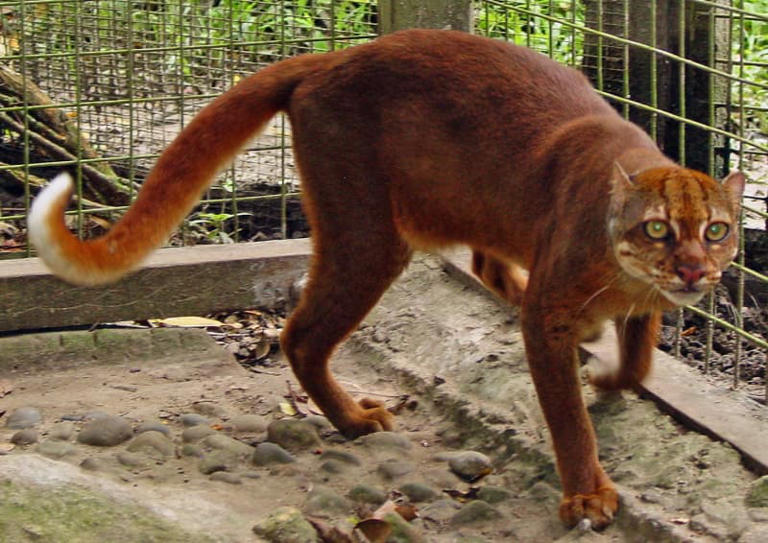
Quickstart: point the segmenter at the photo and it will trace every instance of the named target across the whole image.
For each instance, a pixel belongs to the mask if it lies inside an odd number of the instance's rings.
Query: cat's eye
[[[655,220],[649,220],[644,225],[644,230],[647,236],[654,240],[662,240],[668,237],[670,232],[670,227],[665,221]]]
[[[726,223],[722,222],[714,222],[708,226],[705,232],[705,236],[707,240],[715,242],[723,240],[727,236],[729,231],[729,227]]]

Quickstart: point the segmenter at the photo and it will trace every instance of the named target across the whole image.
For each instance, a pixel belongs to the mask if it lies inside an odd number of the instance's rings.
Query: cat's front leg
[[[610,524],[618,507],[618,495],[611,481],[599,463],[595,433],[582,397],[576,348],[579,322],[573,321],[573,312],[564,307],[552,306],[545,308],[534,301],[541,300],[529,291],[523,306],[522,323],[528,361],[540,404],[551,434],[564,494],[560,509],[560,517],[567,526],[573,526],[587,518],[594,529],[601,529]]]

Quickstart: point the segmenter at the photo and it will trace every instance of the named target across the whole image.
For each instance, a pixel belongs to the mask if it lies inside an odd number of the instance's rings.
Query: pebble
[[[271,422],[267,429],[267,438],[269,442],[275,443],[288,450],[297,451],[321,446],[321,442],[316,429],[312,424],[301,420],[289,419],[282,419]]]
[[[229,421],[235,431],[240,432],[260,433],[266,431],[266,425],[263,417],[258,415],[247,414],[235,417]]]
[[[202,442],[203,445],[214,449],[229,451],[240,456],[245,457],[252,455],[254,450],[254,447],[223,434],[215,433],[204,438]]]
[[[501,518],[502,514],[496,509],[492,507],[486,502],[480,500],[477,500],[466,503],[451,519],[451,524],[458,525],[463,525],[477,522],[481,522],[493,520]]]
[[[175,447],[172,441],[161,432],[153,430],[149,430],[139,434],[127,445],[127,450],[131,452],[143,452],[153,457],[157,457],[164,458],[173,456],[175,453]]]
[[[448,461],[450,469],[457,475],[464,480],[472,482],[492,472],[493,468],[490,459],[484,454],[474,451],[465,451],[451,457]]]
[[[747,505],[751,507],[768,507],[768,474],[757,479],[750,484],[747,495],[745,499]]]
[[[39,435],[37,431],[31,428],[25,428],[27,429],[20,430],[13,434],[10,440],[12,444],[21,445],[27,445],[37,443],[39,438]]]
[[[343,473],[349,465],[334,459],[330,459],[321,464],[320,469],[325,472],[331,474],[338,474]]]
[[[431,503],[420,511],[420,517],[429,519],[441,523],[448,521],[462,508],[457,502],[449,499],[441,499]]]
[[[416,466],[412,462],[396,460],[388,460],[380,464],[377,470],[380,475],[382,475],[385,479],[392,480],[403,476],[414,471]]]
[[[387,493],[380,489],[369,485],[362,484],[358,484],[349,491],[347,495],[348,498],[356,502],[377,505],[384,503],[387,499]]]
[[[39,443],[36,450],[44,456],[56,459],[75,453],[75,447],[70,443],[59,441],[47,440]]]
[[[77,441],[85,444],[97,446],[113,446],[122,443],[130,438],[133,433],[131,425],[124,419],[117,416],[108,415],[91,420],[84,425],[77,437]]]
[[[171,431],[169,427],[164,423],[160,421],[145,421],[138,426],[135,431],[136,434],[153,431],[161,433],[170,438]]]
[[[350,465],[359,466],[362,464],[359,458],[358,458],[353,454],[346,451],[334,449],[326,449],[320,456],[320,460],[334,460],[342,462]]]
[[[106,468],[106,463],[102,460],[97,458],[89,457],[80,462],[80,467],[88,471],[104,471]]]
[[[414,503],[423,502],[429,502],[437,498],[438,494],[430,487],[421,483],[407,483],[399,487],[399,491],[408,497],[410,501]]]
[[[223,471],[216,471],[210,475],[210,480],[219,481],[225,482],[231,484],[242,484],[242,480],[240,476],[234,473]]]
[[[319,415],[310,415],[302,419],[306,422],[313,425],[318,431],[329,430],[333,428],[333,427],[327,418],[323,416]]]
[[[48,437],[55,440],[67,441],[71,439],[74,435],[75,431],[74,423],[68,421],[56,423],[49,432]]]
[[[227,418],[227,413],[225,409],[213,402],[205,401],[194,403],[192,407],[195,412],[202,415],[219,418]]]
[[[42,415],[39,409],[27,406],[17,408],[11,413],[6,421],[6,427],[13,429],[24,429],[32,427],[38,424],[42,421]]]
[[[182,414],[179,418],[179,420],[183,426],[188,427],[192,427],[200,425],[209,425],[210,421],[205,417],[197,413],[188,413]]]
[[[322,487],[315,487],[309,494],[302,509],[309,514],[321,516],[328,513],[341,513],[350,510],[350,503],[347,499],[330,489]]]
[[[498,503],[509,500],[512,496],[511,492],[504,488],[490,485],[480,488],[477,494],[478,499],[490,504]]]
[[[215,430],[206,425],[199,425],[187,428],[182,432],[181,437],[183,442],[188,443],[195,442],[200,440],[205,437],[216,433]]]
[[[361,444],[367,448],[376,450],[381,449],[401,451],[407,450],[412,447],[412,443],[404,435],[394,432],[386,432],[377,432],[360,437],[354,442]]]
[[[85,413],[79,420],[83,420],[87,421],[110,417],[110,414],[100,410],[94,410]]]
[[[205,452],[201,446],[197,444],[186,443],[182,446],[181,451],[181,456],[193,457],[197,457],[202,458],[205,454]]]
[[[239,465],[239,459],[237,455],[229,451],[223,450],[215,450],[203,456],[198,465],[199,471],[204,474],[210,474],[219,471],[232,471]]]
[[[264,519],[255,524],[253,528],[254,533],[272,543],[316,543],[318,539],[317,533],[314,527],[307,521],[299,510],[293,507],[281,507],[272,512]]]
[[[285,464],[295,462],[296,458],[287,451],[275,443],[268,442],[264,442],[257,445],[254,450],[252,457],[252,463],[259,466],[263,466],[273,464]]]
[[[149,460],[146,456],[136,453],[126,451],[122,451],[117,453],[116,457],[119,463],[127,467],[134,468],[147,466],[149,464]]]

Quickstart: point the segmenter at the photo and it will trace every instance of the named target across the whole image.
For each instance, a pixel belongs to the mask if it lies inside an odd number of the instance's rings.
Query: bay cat
[[[465,243],[473,249],[473,269],[490,288],[521,307],[521,321],[530,369],[554,445],[563,491],[560,516],[569,527],[586,518],[597,529],[610,523],[618,506],[617,491],[599,463],[594,430],[582,400],[576,346],[609,319],[616,321],[621,365],[616,373],[594,377],[594,385],[607,389],[632,388],[647,374],[662,311],[698,301],[717,281],[737,251],[737,221],[745,177],[734,172],[721,182],[671,162],[641,129],[620,117],[592,88],[584,76],[526,48],[453,31],[409,30],[338,52],[300,56],[276,63],[243,80],[199,112],[162,154],[130,209],[102,238],[81,242],[66,230],[62,215],[72,193],[70,177],[62,174],[35,199],[29,219],[29,237],[52,271],[72,283],[91,285],[114,281],[136,267],[169,236],[219,172],[276,112],[286,111],[291,121],[293,146],[303,188],[303,205],[311,225],[314,252],[308,284],[283,333],[282,346],[301,385],[337,428],[348,437],[394,428],[393,417],[381,403],[366,399],[357,402],[333,380],[328,360],[335,347],[354,329],[407,264],[412,251]]]

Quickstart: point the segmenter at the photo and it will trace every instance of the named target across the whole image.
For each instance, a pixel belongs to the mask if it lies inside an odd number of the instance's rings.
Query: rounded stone
[[[383,449],[388,450],[404,451],[408,450],[412,447],[412,443],[404,436],[400,433],[384,431],[386,432],[378,432],[362,436],[354,441],[370,449],[379,450]]]
[[[438,493],[434,491],[431,487],[421,483],[406,483],[399,487],[399,491],[408,497],[410,501],[414,503],[423,502],[430,502],[438,497]]]
[[[750,484],[747,495],[745,499],[747,505],[751,507],[768,507],[768,474],[757,479]]]
[[[152,431],[161,433],[167,437],[170,437],[171,431],[167,425],[160,421],[145,421],[138,426],[135,431],[136,434],[139,434]]]
[[[24,429],[32,427],[38,424],[42,421],[42,414],[38,408],[26,406],[17,408],[11,413],[6,421],[6,427],[13,429]]]
[[[414,471],[416,465],[411,462],[396,460],[388,460],[380,464],[377,470],[385,479],[392,480],[408,474]]]
[[[484,522],[498,519],[503,516],[498,510],[492,507],[486,502],[480,500],[476,500],[466,503],[451,519],[451,524],[458,525],[462,525],[480,522]]]
[[[266,431],[266,425],[263,417],[251,414],[245,414],[233,418],[229,421],[235,431],[239,432],[260,433]]]
[[[272,512],[264,519],[258,522],[253,528],[254,533],[259,536],[272,543],[317,543],[319,539],[315,528],[307,521],[299,510],[293,507],[281,507]]]
[[[242,484],[242,480],[240,476],[236,474],[224,471],[216,471],[209,476],[210,480],[216,481],[220,481],[225,482],[231,484]]]
[[[154,430],[150,430],[139,434],[127,445],[127,450],[131,452],[143,452],[150,455],[150,456],[164,458],[175,455],[175,447],[172,441],[162,433]]]
[[[98,458],[89,457],[80,462],[80,467],[85,470],[90,471],[103,471],[106,469],[106,465],[104,461]]]
[[[309,494],[303,508],[305,512],[316,515],[320,515],[330,513],[342,513],[350,510],[350,503],[347,499],[330,489],[321,487],[315,487]]]
[[[27,445],[37,443],[39,436],[38,432],[31,428],[25,428],[27,429],[20,430],[13,434],[10,440],[12,444],[21,445]]]
[[[448,461],[449,467],[456,475],[465,480],[471,482],[491,473],[493,469],[490,459],[484,454],[474,451],[465,451],[451,457]]]
[[[288,450],[295,451],[304,450],[320,446],[321,442],[316,429],[313,425],[305,421],[292,419],[280,419],[269,424],[267,431],[267,437],[268,441],[275,443]]]
[[[205,454],[205,452],[201,446],[197,444],[186,443],[182,446],[181,451],[181,456],[191,457],[195,457],[202,458]]]
[[[359,458],[353,454],[346,451],[334,449],[326,449],[320,456],[320,460],[334,460],[355,466],[359,466],[362,464]]]
[[[200,425],[187,428],[182,432],[181,437],[183,442],[188,443],[197,442],[205,437],[216,433],[215,430],[206,425]]]
[[[320,467],[321,470],[329,474],[338,474],[342,473],[347,469],[348,465],[335,459],[331,459],[324,462]]]
[[[122,451],[116,454],[117,461],[124,466],[131,468],[138,468],[147,466],[150,462],[150,459],[142,454],[125,451]]]
[[[75,453],[75,447],[70,443],[59,441],[47,440],[39,443],[36,449],[41,455],[51,458],[57,459]]]
[[[330,422],[326,417],[319,415],[310,415],[302,419],[306,422],[313,425],[318,431],[329,430],[333,428]]]
[[[49,432],[48,437],[51,439],[63,441],[67,441],[72,438],[75,433],[74,423],[67,421],[66,421],[55,424]]]
[[[348,498],[356,502],[377,505],[384,503],[387,499],[387,493],[380,489],[372,486],[362,484],[358,484],[349,491],[347,495]]]
[[[227,418],[227,413],[225,409],[213,402],[207,401],[201,401],[201,402],[194,403],[192,407],[195,412],[205,416],[213,417],[218,418]]]
[[[441,499],[431,503],[420,511],[420,517],[429,518],[437,522],[443,523],[449,521],[462,507],[455,501],[448,499]]]
[[[204,474],[210,474],[219,471],[232,471],[239,465],[239,459],[237,455],[229,451],[221,450],[215,450],[204,455],[200,461],[198,467],[200,472]]]
[[[269,442],[265,442],[258,444],[255,448],[251,458],[254,465],[263,466],[274,464],[288,464],[296,461],[295,457],[277,444]]]
[[[86,444],[96,446],[113,446],[122,443],[130,438],[133,434],[131,425],[124,418],[109,415],[104,417],[98,418],[91,420],[84,425],[77,437],[77,441]]]
[[[223,434],[215,433],[204,438],[202,444],[213,449],[228,451],[243,457],[253,455],[254,447]]]
[[[512,496],[511,492],[504,488],[490,485],[480,488],[477,494],[478,499],[490,504],[498,503],[509,500]]]
[[[179,420],[183,426],[188,427],[192,427],[200,425],[207,425],[211,423],[207,418],[197,413],[188,413],[182,414],[179,418]]]

